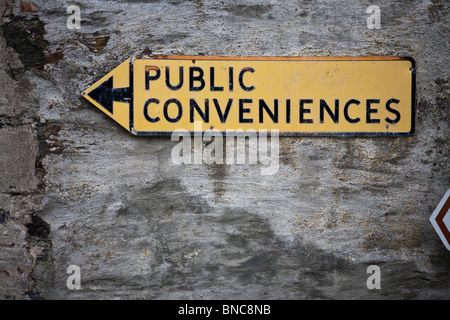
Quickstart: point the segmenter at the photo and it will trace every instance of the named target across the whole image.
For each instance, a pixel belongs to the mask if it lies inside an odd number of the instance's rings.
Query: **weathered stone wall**
[[[136,1],[79,0],[75,1],[33,1],[36,6],[20,11],[19,1],[0,0],[1,28],[0,53],[0,299],[42,298],[47,299],[151,298],[240,299],[367,299],[450,299],[450,255],[427,220],[450,185],[449,148],[449,3],[445,1],[268,1]],[[172,165],[169,154],[176,143],[168,137],[138,137],[131,135],[80,96],[81,92],[132,55],[141,53],[147,47],[156,54],[256,56],[411,56],[417,65],[417,101],[416,130],[412,136],[399,138],[308,138],[280,137],[280,171],[273,176],[260,176],[260,165]],[[81,8],[81,30],[68,30],[66,8],[73,3]],[[66,286],[68,265],[81,267],[81,290],[69,290]],[[368,265],[381,267],[381,290],[369,290],[366,285]],[[366,8],[372,4],[381,6],[381,29],[368,29]]]

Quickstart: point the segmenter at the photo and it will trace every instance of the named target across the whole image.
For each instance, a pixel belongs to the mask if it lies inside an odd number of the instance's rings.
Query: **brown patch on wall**
[[[92,52],[96,53],[100,53],[104,48],[107,44],[111,36],[103,34],[97,31],[95,32],[91,34],[83,34],[81,40],[81,42],[89,48]]]
[[[45,61],[46,59],[46,63],[56,63],[64,58],[64,55],[61,49],[62,48],[58,48],[54,53],[50,53],[46,56]]]
[[[34,12],[38,10],[38,6],[37,6],[30,0],[20,0],[20,12]]]

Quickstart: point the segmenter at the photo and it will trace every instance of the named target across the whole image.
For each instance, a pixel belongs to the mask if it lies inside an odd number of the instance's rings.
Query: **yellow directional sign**
[[[201,131],[214,129],[224,132],[228,130],[279,130],[279,135],[292,136],[401,136],[412,134],[414,128],[415,106],[415,65],[413,59],[397,57],[246,57],[170,56],[137,56],[127,60],[83,92],[83,96],[129,131],[136,135],[160,135],[171,134],[174,130],[183,129],[193,132],[199,128],[198,121],[202,122]]]

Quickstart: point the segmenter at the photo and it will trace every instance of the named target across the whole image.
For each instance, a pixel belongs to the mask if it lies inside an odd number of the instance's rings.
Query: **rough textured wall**
[[[450,184],[449,155],[449,4],[445,1],[259,1],[136,1],[79,0],[75,1],[37,1],[21,10],[18,1],[0,0],[0,298],[88,299],[137,298],[166,299],[171,298],[344,299],[405,299],[450,298],[450,255],[427,220]],[[176,143],[168,137],[134,137],[81,97],[81,92],[132,55],[138,54],[148,47],[154,54],[260,56],[413,56],[417,66],[417,109],[415,134],[405,138],[280,138],[280,170],[276,175],[260,176],[260,165],[172,165],[169,156]],[[81,291],[66,288],[67,267],[73,264],[81,267]],[[66,8],[73,3],[81,8],[81,30],[68,30]],[[381,267],[381,290],[369,290],[366,285],[368,265]],[[372,4],[381,6],[381,29],[368,29],[366,8]]]

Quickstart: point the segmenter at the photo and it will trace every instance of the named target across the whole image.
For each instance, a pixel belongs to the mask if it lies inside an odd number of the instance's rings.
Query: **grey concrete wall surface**
[[[449,2],[444,0],[412,1],[283,0],[279,1],[84,0],[66,1],[26,1],[0,0],[0,299],[450,299],[450,252],[445,248],[428,219],[450,185],[449,66]],[[395,138],[280,137],[280,169],[276,175],[260,176],[260,165],[173,165],[169,158],[175,143],[168,137],[134,137],[80,96],[82,91],[130,57],[148,48],[155,54],[241,56],[407,56],[415,58],[417,70],[417,92],[416,129],[412,136]],[[82,290],[71,290],[66,286],[70,264],[80,266]],[[378,5],[381,9],[381,29],[367,28],[367,6]],[[381,289],[369,290],[366,284],[370,264],[381,268]],[[68,5],[77,5],[81,11],[81,29],[67,29]]]

